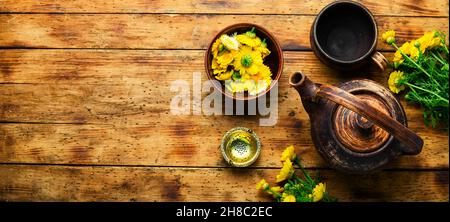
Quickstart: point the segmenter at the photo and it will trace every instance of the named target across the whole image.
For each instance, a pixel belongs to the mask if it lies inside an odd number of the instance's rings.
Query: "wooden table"
[[[372,79],[386,86],[389,72],[379,73],[373,68],[350,75],[339,73],[322,65],[310,50],[309,30],[315,15],[331,0],[317,1],[282,0],[276,1],[246,0],[213,1],[209,0],[173,1],[157,0],[116,1],[102,0],[94,1],[80,0],[64,1],[48,0],[34,1],[0,0],[0,199],[6,201],[270,201],[269,196],[256,192],[255,185],[262,178],[272,182],[280,167],[279,156],[286,146],[293,144],[306,167],[312,172],[319,170],[331,194],[343,201],[449,201],[449,138],[446,130],[429,128],[424,125],[420,107],[402,101],[407,114],[410,128],[424,138],[425,144],[421,155],[400,157],[379,173],[361,176],[343,174],[329,168],[316,151],[311,141],[309,120],[297,94],[287,83],[288,75],[300,69],[316,82],[333,83],[359,77]],[[250,22],[262,25],[272,32],[280,42],[284,51],[285,65],[280,82],[278,123],[271,127],[260,127],[256,116],[241,116],[171,115],[169,103],[176,93],[170,91],[170,84],[176,80],[187,80],[192,86],[192,72],[201,72],[202,80],[206,80],[203,61],[204,51],[214,34],[224,27],[239,22]],[[424,32],[435,29],[444,30],[448,35],[449,21],[448,1],[436,0],[405,0],[400,3],[387,0],[361,0],[375,14],[380,32],[395,28],[400,43],[421,36]],[[249,168],[241,169],[230,168],[223,160],[218,148],[222,135],[234,126],[244,126],[254,129],[261,139],[263,145],[260,159]],[[378,49],[392,59],[392,49],[379,40]]]

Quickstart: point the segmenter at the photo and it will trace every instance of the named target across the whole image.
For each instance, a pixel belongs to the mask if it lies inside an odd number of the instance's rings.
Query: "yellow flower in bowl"
[[[217,59],[217,63],[218,63],[220,68],[225,69],[233,62],[235,56],[237,55],[238,51],[232,50],[226,50],[225,52],[219,53],[220,54],[216,57]]]
[[[241,76],[247,74],[253,75],[259,72],[259,65],[263,64],[263,60],[260,52],[256,51],[253,51],[251,47],[247,46],[243,46],[239,51],[234,59],[234,66],[235,70],[239,71],[241,75]]]
[[[216,34],[209,44],[205,54],[205,68],[207,76],[209,80],[219,80],[221,84],[213,84],[214,88],[226,97],[236,100],[249,101],[264,95],[270,91],[275,84],[276,80],[278,81],[282,73],[284,61],[281,46],[274,36],[267,30],[259,25],[248,23],[237,23],[224,28]],[[231,59],[232,52],[236,52]],[[234,72],[229,71],[234,70]]]
[[[259,46],[254,47],[255,50],[260,52],[262,56],[263,59],[270,54],[270,50],[267,47],[267,43],[265,42],[266,40],[264,39]]]
[[[230,79],[234,72],[233,70],[229,70],[231,71],[226,71],[222,73],[217,74],[215,77],[217,80],[225,80]]]
[[[225,46],[222,44],[220,39],[217,39],[213,44],[211,48],[211,52],[212,52],[214,58],[216,58],[218,56],[219,52],[223,51]]]
[[[236,35],[236,40],[240,43],[251,47],[255,47],[260,46],[262,41],[261,40],[260,38],[256,36],[255,30],[253,27],[252,29],[242,34]]]
[[[240,45],[237,39],[229,36],[225,34],[220,37],[220,39],[221,43],[229,50],[235,50],[235,51],[239,49],[239,45]]]

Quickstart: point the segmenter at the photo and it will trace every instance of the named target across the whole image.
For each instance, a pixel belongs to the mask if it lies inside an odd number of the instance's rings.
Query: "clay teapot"
[[[378,169],[400,155],[415,155],[421,152],[423,141],[417,134],[407,128],[407,120],[403,107],[389,90],[371,80],[361,79],[344,82],[336,86],[317,84],[308,79],[304,74],[297,72],[290,76],[289,82],[300,94],[303,105],[309,116],[311,123],[311,135],[316,148],[323,157],[333,168],[350,173],[366,173]]]

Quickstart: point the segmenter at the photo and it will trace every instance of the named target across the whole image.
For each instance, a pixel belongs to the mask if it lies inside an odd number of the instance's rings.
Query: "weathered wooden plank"
[[[29,124],[0,124],[0,138],[2,138],[0,158],[0,162],[55,163],[150,165],[198,166],[225,166],[218,148],[222,135],[229,129],[236,126],[246,126],[255,130],[262,139],[263,151],[255,166],[277,166],[279,157],[283,149],[290,144],[295,144],[306,166],[327,166],[315,150],[310,138],[308,117],[301,106],[296,95],[291,96],[297,99],[280,103],[279,119],[276,127],[258,127],[258,118],[254,116],[247,118],[240,116],[175,116],[165,113],[154,112],[147,109],[140,114],[130,114],[136,111],[125,109],[105,117],[97,116],[100,120],[104,119],[113,125]],[[448,132],[424,127],[420,111],[413,107],[406,106],[411,129],[417,132],[425,141],[425,146],[421,154],[417,156],[403,156],[388,168],[443,168],[448,167]],[[74,111],[67,110],[75,114],[74,120],[82,121],[87,118]],[[45,116],[45,110],[53,110],[59,108],[37,108],[36,119],[40,112]],[[18,121],[23,121],[27,117],[18,117]],[[293,105],[285,108],[289,102]]]
[[[19,2],[12,0],[0,0],[0,12],[25,12],[48,13],[219,13],[244,14],[316,14],[326,5],[333,0],[326,0],[322,1],[310,0],[299,1],[293,0],[283,0],[273,1],[251,0],[244,1],[234,0],[223,1],[203,0],[197,0],[189,1],[188,5],[186,1],[178,0],[166,1],[168,0],[158,0],[148,1],[144,0],[130,1],[95,1],[95,2],[84,0],[67,1],[47,0],[36,1],[28,0],[23,0]],[[391,1],[384,0],[380,1],[368,0],[359,1],[368,7],[374,14],[379,15],[414,16],[448,16],[448,1],[444,0],[433,0],[423,1],[407,0],[393,4]]]
[[[212,15],[208,14],[202,15],[168,14],[0,14],[0,47],[74,48],[131,48],[154,49],[205,49],[213,36],[223,28],[234,23],[245,22],[250,22],[262,25],[272,32],[280,42],[283,48],[287,50],[309,49],[309,31],[315,16],[289,15]],[[448,18],[398,17],[377,17],[380,33],[389,29],[395,29],[398,34],[398,38],[400,42],[421,36],[424,32],[436,29],[448,31]],[[379,41],[378,49],[391,50],[389,46]]]
[[[271,201],[268,195],[257,191],[254,185],[262,178],[273,182],[278,169],[268,169],[196,168],[156,168],[140,167],[136,168],[128,167],[77,167],[55,166],[32,166],[2,165],[0,169],[0,200],[7,201]],[[359,176],[338,173],[330,170],[319,170],[327,185],[328,191],[342,201],[448,201],[448,171],[426,171],[420,172],[402,171],[395,171],[381,172],[373,175]]]
[[[197,123],[183,122],[187,119],[174,118],[173,122],[150,125],[126,126],[90,125],[40,124],[0,124],[0,137],[2,141],[0,145],[0,162],[5,163],[81,164],[143,165],[158,166],[200,166],[223,167],[228,165],[224,162],[218,147],[221,137],[225,131],[234,126],[243,125],[254,129],[261,138],[263,146],[261,156],[253,166],[258,167],[276,167],[280,165],[279,158],[284,148],[290,144],[295,145],[304,165],[311,167],[328,167],[315,149],[310,138],[309,123],[303,116],[302,120],[283,118],[276,127],[259,127],[250,121],[240,118],[225,117],[223,118],[207,119],[201,118]],[[448,168],[448,136],[443,132],[428,130],[418,131],[425,141],[425,146],[422,152],[416,156],[403,156],[386,167],[392,169],[439,169]],[[205,126],[207,121],[214,121],[212,128]],[[186,125],[176,125],[182,123]]]
[[[203,166],[225,166],[217,148],[222,135],[230,128],[240,125],[253,128],[262,139],[264,148],[260,159],[254,166],[270,167],[278,166],[278,157],[287,145],[294,143],[307,166],[326,166],[315,150],[310,138],[309,120],[301,105],[299,97],[287,83],[287,75],[300,69],[315,81],[323,83],[333,83],[357,77],[366,77],[386,85],[388,72],[384,73],[368,70],[362,75],[337,73],[320,64],[311,52],[285,52],[285,73],[280,83],[278,123],[272,127],[260,127],[258,116],[175,116],[170,113],[170,100],[176,93],[169,91],[171,82],[178,79],[187,81],[192,85],[192,72],[203,70],[203,51],[163,51],[103,50],[2,50],[0,60],[0,83],[22,83],[18,84],[2,84],[0,88],[0,121],[40,123],[92,123],[97,125],[47,124],[0,124],[1,151],[0,162],[103,164],[192,166],[196,164]],[[430,129],[424,126],[420,108],[404,103],[410,127],[425,139],[425,148],[419,156],[401,158],[389,168],[448,168],[448,135],[446,131]]]
[[[147,84],[146,88],[165,86],[158,91],[167,90],[171,82],[179,79],[188,81],[192,84],[192,76],[194,72],[201,72],[203,81],[207,79],[204,73],[204,50],[76,50],[34,50],[18,49],[16,50],[0,50],[0,83],[54,84],[87,85],[93,84],[98,85],[108,85]],[[380,74],[371,64],[368,69],[353,73],[340,73],[322,64],[312,52],[299,52],[285,51],[284,56],[285,62],[283,72],[285,77],[296,71],[302,71],[312,76],[319,82],[333,83],[354,77],[363,75],[380,82],[386,83],[387,73]],[[393,53],[384,53],[388,58],[392,58]]]
[[[27,84],[42,84],[99,85],[115,85],[119,86],[129,84],[135,85],[150,84],[159,90],[166,90],[160,86],[168,87],[173,80],[185,80],[192,84],[192,76],[194,72],[201,73],[202,80],[207,80],[204,64],[204,50],[109,50],[87,49],[51,49],[39,50],[17,49],[11,50],[3,48],[0,52],[0,83]],[[341,81],[357,78],[368,78],[386,85],[390,69],[381,74],[371,63],[365,69],[353,72],[340,72],[323,65],[316,57],[313,52],[293,51],[284,51],[284,59],[283,78],[296,71],[302,71],[306,74],[313,77],[317,82],[328,83],[332,84]],[[393,56],[393,52],[382,52],[391,61]]]

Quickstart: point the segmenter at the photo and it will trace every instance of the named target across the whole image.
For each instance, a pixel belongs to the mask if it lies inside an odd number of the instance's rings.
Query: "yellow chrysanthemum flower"
[[[212,62],[211,68],[213,69],[213,74],[215,75],[223,73],[227,71],[227,69],[225,68],[221,68],[217,62],[217,59],[213,59]]]
[[[260,38],[256,36],[256,32],[255,34],[254,29],[253,27],[250,31],[248,31],[245,33],[237,35],[236,36],[237,41],[241,43],[242,44],[252,47],[256,47],[262,44],[260,43],[262,42]]]
[[[281,157],[281,161],[285,161],[289,159],[289,160],[293,161],[295,159],[296,155],[294,151],[294,147],[295,146],[291,145],[287,147],[282,153]]]
[[[429,47],[430,43],[434,37],[435,33],[436,32],[428,32],[423,35],[423,36],[416,40],[420,44],[420,48],[423,53],[428,47]]]
[[[227,90],[233,93],[237,93],[247,91],[249,87],[250,83],[251,82],[246,81],[236,80],[235,81],[231,80],[225,82],[225,86]]]
[[[269,49],[267,47],[266,39],[264,39],[259,46],[255,47],[255,50],[260,52],[263,58],[264,58],[270,54],[271,53]]]
[[[441,38],[435,35],[438,33],[435,31],[431,31],[433,32],[428,32],[418,39],[417,38],[417,42],[419,42],[422,53],[423,53],[427,50],[425,49],[433,48],[442,44]]]
[[[280,193],[283,191],[283,188],[279,186],[275,186],[270,188],[273,192]]]
[[[391,73],[389,77],[388,84],[391,91],[395,93],[398,93],[406,88],[405,87],[404,85],[399,85],[398,82],[399,80],[403,79],[403,72],[399,71],[395,71]]]
[[[255,50],[260,52],[262,56],[262,58],[264,58],[270,54],[271,53],[269,49],[267,47],[261,46],[259,46],[255,48]]]
[[[227,69],[225,68],[221,68],[217,62],[217,59],[213,58],[212,61],[211,67],[213,70],[213,74],[215,75],[223,73],[227,71]]]
[[[234,63],[233,63],[235,70],[239,71],[241,75],[242,76],[246,74],[247,72],[249,75],[253,75],[259,72],[259,65],[262,65],[263,63],[262,57],[260,52],[258,51],[253,51],[251,47],[247,46],[242,46],[241,48],[234,59]]]
[[[430,42],[429,47],[432,48],[439,46],[442,46],[443,45],[442,40],[440,37],[437,37],[433,38]]]
[[[271,187],[270,190],[273,191],[271,192],[269,191],[267,191],[268,194],[272,194],[274,197],[275,198],[283,192],[283,188],[282,188],[279,186],[273,186],[275,187]],[[273,192],[275,192],[273,193],[272,192]]]
[[[401,52],[405,53],[404,50],[408,47],[404,47],[405,45],[406,44],[410,45],[409,44],[408,42],[404,43],[399,49],[399,50],[396,51],[394,55],[393,61],[394,63],[398,63],[401,64],[404,60],[403,56],[402,56]]]
[[[247,80],[247,90],[250,96],[251,95],[257,95],[262,92],[265,91],[270,85],[272,80],[271,77],[256,81],[252,80]]]
[[[227,71],[226,69],[216,69],[214,70],[213,71],[214,76],[215,75],[219,75]]]
[[[245,34],[240,34],[236,36],[237,41],[242,44],[252,47],[256,47],[260,45],[261,43],[261,39],[258,37],[251,38]]]
[[[409,47],[409,54],[410,58],[415,59],[413,60],[417,60],[417,59],[419,56],[419,51],[420,53],[418,46],[417,48],[413,42],[412,41],[409,45],[410,49]]]
[[[257,82],[257,81],[267,79],[265,78],[269,78],[273,75],[272,74],[269,67],[263,64],[259,65],[258,64],[258,69],[257,73],[252,75],[246,74],[243,75],[243,78],[246,79],[251,79]]]
[[[313,190],[312,196],[313,202],[317,202],[321,200],[323,198],[324,194],[326,191],[326,184],[320,183],[316,185]]]
[[[287,159],[283,164],[283,166],[279,173],[276,177],[276,181],[277,183],[285,180],[291,178],[294,172],[294,169],[292,163],[290,159]]]
[[[411,59],[416,60],[419,56],[420,52],[424,54],[427,49],[442,45],[442,39],[438,36],[436,31],[431,31],[433,32],[428,32],[426,33],[421,37],[419,39],[408,42],[406,42],[395,52],[393,60],[394,64],[398,65],[403,63],[404,59],[400,52],[400,50],[404,54],[410,57]]]
[[[237,93],[241,92],[248,91],[250,95],[255,95],[262,91],[263,91],[270,85],[270,81],[264,80],[263,80],[256,82],[252,80],[234,80],[225,82],[225,86],[227,90],[233,93]]]
[[[253,75],[245,74],[241,77],[247,81],[247,85],[249,94],[252,95],[256,95],[266,90],[270,85],[272,81],[271,74],[272,76],[272,74],[269,67],[264,65],[259,65],[258,71],[259,72]]]
[[[217,59],[215,58],[212,59],[211,67],[213,70],[219,68],[219,64],[217,63]]]
[[[386,43],[391,44],[395,42],[395,35],[396,35],[395,31],[391,30],[388,31],[382,34],[382,38]]]
[[[213,44],[211,48],[211,52],[212,52],[214,58],[217,57],[218,54],[221,50],[221,46],[223,47],[222,43],[221,45],[221,41],[220,39],[216,39],[216,40]]]
[[[220,37],[220,39],[221,43],[229,50],[238,50],[240,45],[236,38],[228,36],[228,35],[225,34]]]
[[[254,81],[250,80],[244,80],[242,84],[244,85],[245,89],[245,91],[248,91],[249,93],[254,91],[256,87],[256,83]]]
[[[414,43],[410,42],[406,42],[395,52],[393,62],[396,63],[400,64],[403,63],[404,59],[401,53],[402,52],[406,55],[411,57],[412,58],[417,58],[418,54],[419,51],[418,50],[414,45]]]
[[[281,201],[284,202],[296,202],[296,199],[294,195],[283,193],[282,196]]]
[[[233,70],[229,70],[231,71],[228,71],[221,73],[214,77],[218,80],[226,80],[230,79],[234,71]]]
[[[235,56],[238,52],[239,51],[231,50],[225,50],[227,51],[223,52],[217,56],[217,63],[219,64],[219,68],[224,69],[226,69],[233,61]]]
[[[262,179],[261,181],[256,184],[256,189],[258,190],[262,190],[260,189],[264,190],[267,190],[269,188],[269,184],[264,180],[266,179]]]

